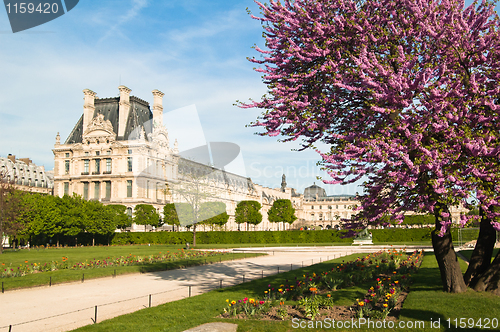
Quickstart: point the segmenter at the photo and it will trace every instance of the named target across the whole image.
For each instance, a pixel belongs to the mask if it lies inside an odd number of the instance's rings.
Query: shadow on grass
[[[466,329],[468,331],[485,331],[484,329],[478,328],[474,326],[478,321],[478,319],[474,319],[474,323],[470,328],[467,321],[468,319],[464,316],[465,320],[461,323],[466,324],[461,326],[460,325],[460,317],[452,318],[447,318],[440,313],[433,311],[428,310],[406,309],[401,310],[401,316],[404,316],[404,320],[407,322],[410,320],[414,321],[414,328],[420,328],[424,326],[423,331],[442,331],[446,332],[453,331],[462,330]]]

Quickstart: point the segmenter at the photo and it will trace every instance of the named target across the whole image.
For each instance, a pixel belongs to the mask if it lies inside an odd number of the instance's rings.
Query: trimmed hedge
[[[115,233],[115,234],[110,244],[116,245],[135,244],[144,244],[148,243],[155,244],[184,244],[188,242],[192,243],[193,238],[193,234],[190,232],[160,232],[137,232]]]
[[[320,231],[236,231],[227,232],[223,231],[201,232],[197,231],[197,244],[241,244],[252,243],[273,244],[296,243],[339,243],[352,244],[352,238],[342,238],[344,231],[330,230],[322,230]],[[154,232],[142,233],[116,233],[111,243],[114,244],[143,244],[147,243],[158,244],[183,244],[187,242],[192,243],[193,237],[191,232]],[[413,229],[392,228],[388,229],[375,229],[371,230],[374,242],[395,242],[431,241],[431,234],[432,228],[417,228]],[[456,229],[454,233],[454,241],[455,239]]]
[[[408,229],[400,228],[391,228],[387,229],[378,229],[370,230],[373,235],[373,242],[398,242],[431,241],[431,233],[434,228],[412,228]]]

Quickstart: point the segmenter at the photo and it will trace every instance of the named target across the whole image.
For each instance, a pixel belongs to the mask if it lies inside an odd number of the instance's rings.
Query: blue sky
[[[320,159],[314,151],[291,151],[299,146],[294,143],[277,143],[276,138],[262,137],[252,134],[259,128],[245,128],[260,115],[258,110],[244,110],[232,105],[238,100],[259,99],[266,91],[259,74],[253,71],[254,65],[245,58],[259,55],[251,47],[256,44],[263,48],[262,29],[259,22],[250,18],[245,8],[258,13],[257,5],[251,0],[186,0],[182,1],[158,0],[81,0],[73,10],[55,20],[23,32],[12,34],[5,9],[0,9],[0,125],[0,157],[11,153],[19,157],[27,157],[50,170],[53,166],[52,148],[58,131],[64,141],[83,112],[83,89],[90,88],[101,98],[118,96],[118,85],[124,85],[132,89],[132,94],[153,104],[151,90],[157,89],[165,93],[163,110],[172,111],[187,107],[195,108],[206,140],[231,142],[240,145],[244,166],[237,172],[250,177],[257,183],[269,187],[279,187],[283,172],[287,175],[288,184],[301,192],[323,174],[315,164]],[[329,194],[353,194],[360,190],[355,185],[347,186],[322,185]],[[188,143],[179,139],[179,148]]]

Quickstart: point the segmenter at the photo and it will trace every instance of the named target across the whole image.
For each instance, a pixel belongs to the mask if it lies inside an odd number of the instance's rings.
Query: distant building
[[[45,170],[44,166],[38,166],[32,162],[29,158],[16,159],[16,156],[9,154],[7,158],[3,157],[0,157],[0,173],[4,173],[8,182],[12,181],[17,189],[25,191],[49,194],[53,194],[53,172]]]
[[[294,228],[319,228],[324,229],[339,228],[340,219],[349,219],[358,212],[352,209],[360,203],[354,195],[339,195],[327,196],[325,189],[314,184],[304,190],[304,195],[294,201],[298,207],[297,215],[298,219],[294,224]]]

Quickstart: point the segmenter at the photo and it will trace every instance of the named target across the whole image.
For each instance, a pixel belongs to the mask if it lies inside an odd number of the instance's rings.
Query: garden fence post
[[[191,285],[188,286],[189,290],[189,297],[191,297]]]
[[[277,273],[279,274],[280,273],[279,269],[279,265],[277,268]]]
[[[245,275],[243,275],[243,283],[245,283]]]
[[[95,307],[95,316],[93,320],[95,325],[96,323],[97,325],[97,312],[98,314],[97,304]]]
[[[84,272],[82,275],[82,284],[84,281]]]
[[[262,279],[264,277],[263,270],[262,271]]]
[[[116,269],[114,269],[114,278],[116,278]]]
[[[153,295],[149,294],[149,308],[151,308],[151,304],[152,300],[151,302],[152,298],[152,296]]]
[[[2,282],[2,293],[4,293],[4,282]]]
[[[322,261],[321,256],[320,258],[320,264]]]
[[[49,286],[53,285],[52,284],[51,279],[52,281],[52,277],[49,277]]]
[[[12,328],[12,325],[9,325],[9,332],[11,332]]]
[[[222,288],[222,278],[220,281],[220,288]]]
[[[294,270],[293,269],[293,265],[291,262],[290,267],[290,271]]]

